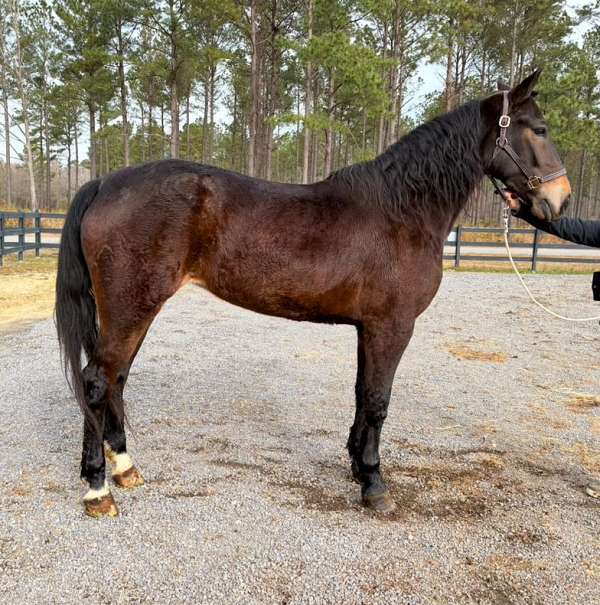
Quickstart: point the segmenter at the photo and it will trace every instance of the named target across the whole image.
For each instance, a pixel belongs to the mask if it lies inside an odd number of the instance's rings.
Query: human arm
[[[511,199],[510,206],[514,216],[526,221],[534,227],[550,234],[575,243],[593,247],[600,247],[600,221],[596,220],[586,220],[564,217],[555,221],[548,221],[542,220],[533,215],[529,207],[519,201]]]

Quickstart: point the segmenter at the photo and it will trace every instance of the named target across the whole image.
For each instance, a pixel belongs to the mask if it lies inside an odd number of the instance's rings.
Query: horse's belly
[[[218,297],[230,303],[259,313],[302,321],[352,323],[356,320],[359,313],[357,301],[357,285],[349,280],[319,280],[314,277],[289,270],[282,274],[271,274],[249,270],[245,272],[224,272],[220,271],[193,279],[197,283]]]

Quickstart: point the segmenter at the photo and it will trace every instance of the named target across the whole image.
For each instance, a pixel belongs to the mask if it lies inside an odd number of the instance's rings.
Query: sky
[[[428,94],[444,89],[445,69],[444,64],[421,61],[415,74],[411,79],[409,89],[417,91],[408,101],[404,110],[407,115],[414,118],[418,117]],[[230,116],[223,104],[219,103],[216,108],[216,121],[222,124],[226,123],[230,120]],[[24,138],[21,132],[16,126],[11,129],[13,133],[12,143],[18,153],[23,153],[23,144],[18,142]],[[581,40],[586,31],[593,25],[587,21],[577,26],[572,37],[577,41]],[[589,4],[589,0],[569,0],[564,4],[572,15],[576,9],[584,5]],[[83,158],[89,148],[89,137],[85,128],[80,139],[80,153]],[[4,149],[3,138],[0,133],[0,139],[2,143],[0,147],[0,158],[4,159]],[[13,152],[13,161],[18,161],[17,153]],[[198,109],[192,119],[196,119],[200,113]],[[15,111],[14,103],[10,111]],[[135,109],[133,118],[135,122]]]

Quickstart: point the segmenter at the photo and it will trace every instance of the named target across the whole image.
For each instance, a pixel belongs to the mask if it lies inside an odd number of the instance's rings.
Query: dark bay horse
[[[308,185],[275,184],[187,161],[166,160],[122,170],[85,184],[76,195],[66,218],[60,249],[57,285],[56,321],[66,371],[85,416],[81,475],[90,485],[84,500],[86,513],[95,516],[118,514],[105,478],[105,455],[112,464],[112,478],[120,487],[135,487],[144,481],[126,451],[122,392],[132,363],[151,324],[167,299],[188,282],[196,283],[226,301],[257,312],[302,321],[350,324],[356,327],[358,340],[355,416],[347,444],[354,476],[361,483],[363,503],[377,511],[388,512],[395,507],[380,472],[379,444],[396,368],[412,336],[415,319],[429,306],[441,282],[443,244],[460,211],[485,174],[499,179],[541,217],[557,218],[570,194],[570,186],[533,96],[538,71],[514,88],[467,104],[414,130],[372,161],[341,169],[323,181]],[[88,363],[82,368],[82,350]]]

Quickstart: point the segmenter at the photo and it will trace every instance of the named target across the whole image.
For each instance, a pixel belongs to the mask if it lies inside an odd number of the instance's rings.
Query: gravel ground
[[[122,514],[118,519],[92,520],[82,514],[79,472],[81,418],[61,376],[52,321],[42,322],[23,332],[0,335],[0,603],[287,603],[375,604],[404,603],[592,604],[600,602],[600,503],[583,494],[584,482],[600,475],[600,423],[598,325],[567,324],[541,316],[528,302],[512,274],[448,273],[437,299],[420,320],[397,376],[382,446],[383,468],[399,507],[394,515],[382,518],[360,508],[358,487],[351,482],[344,446],[353,411],[355,337],[352,328],[300,324],[261,316],[224,304],[198,288],[188,287],[171,300],[154,325],[131,373],[126,396],[134,434],[129,437],[130,450],[148,483],[132,493],[113,490]],[[600,310],[590,304],[589,276],[529,276],[535,289],[551,296],[567,290],[562,309],[582,313]]]

